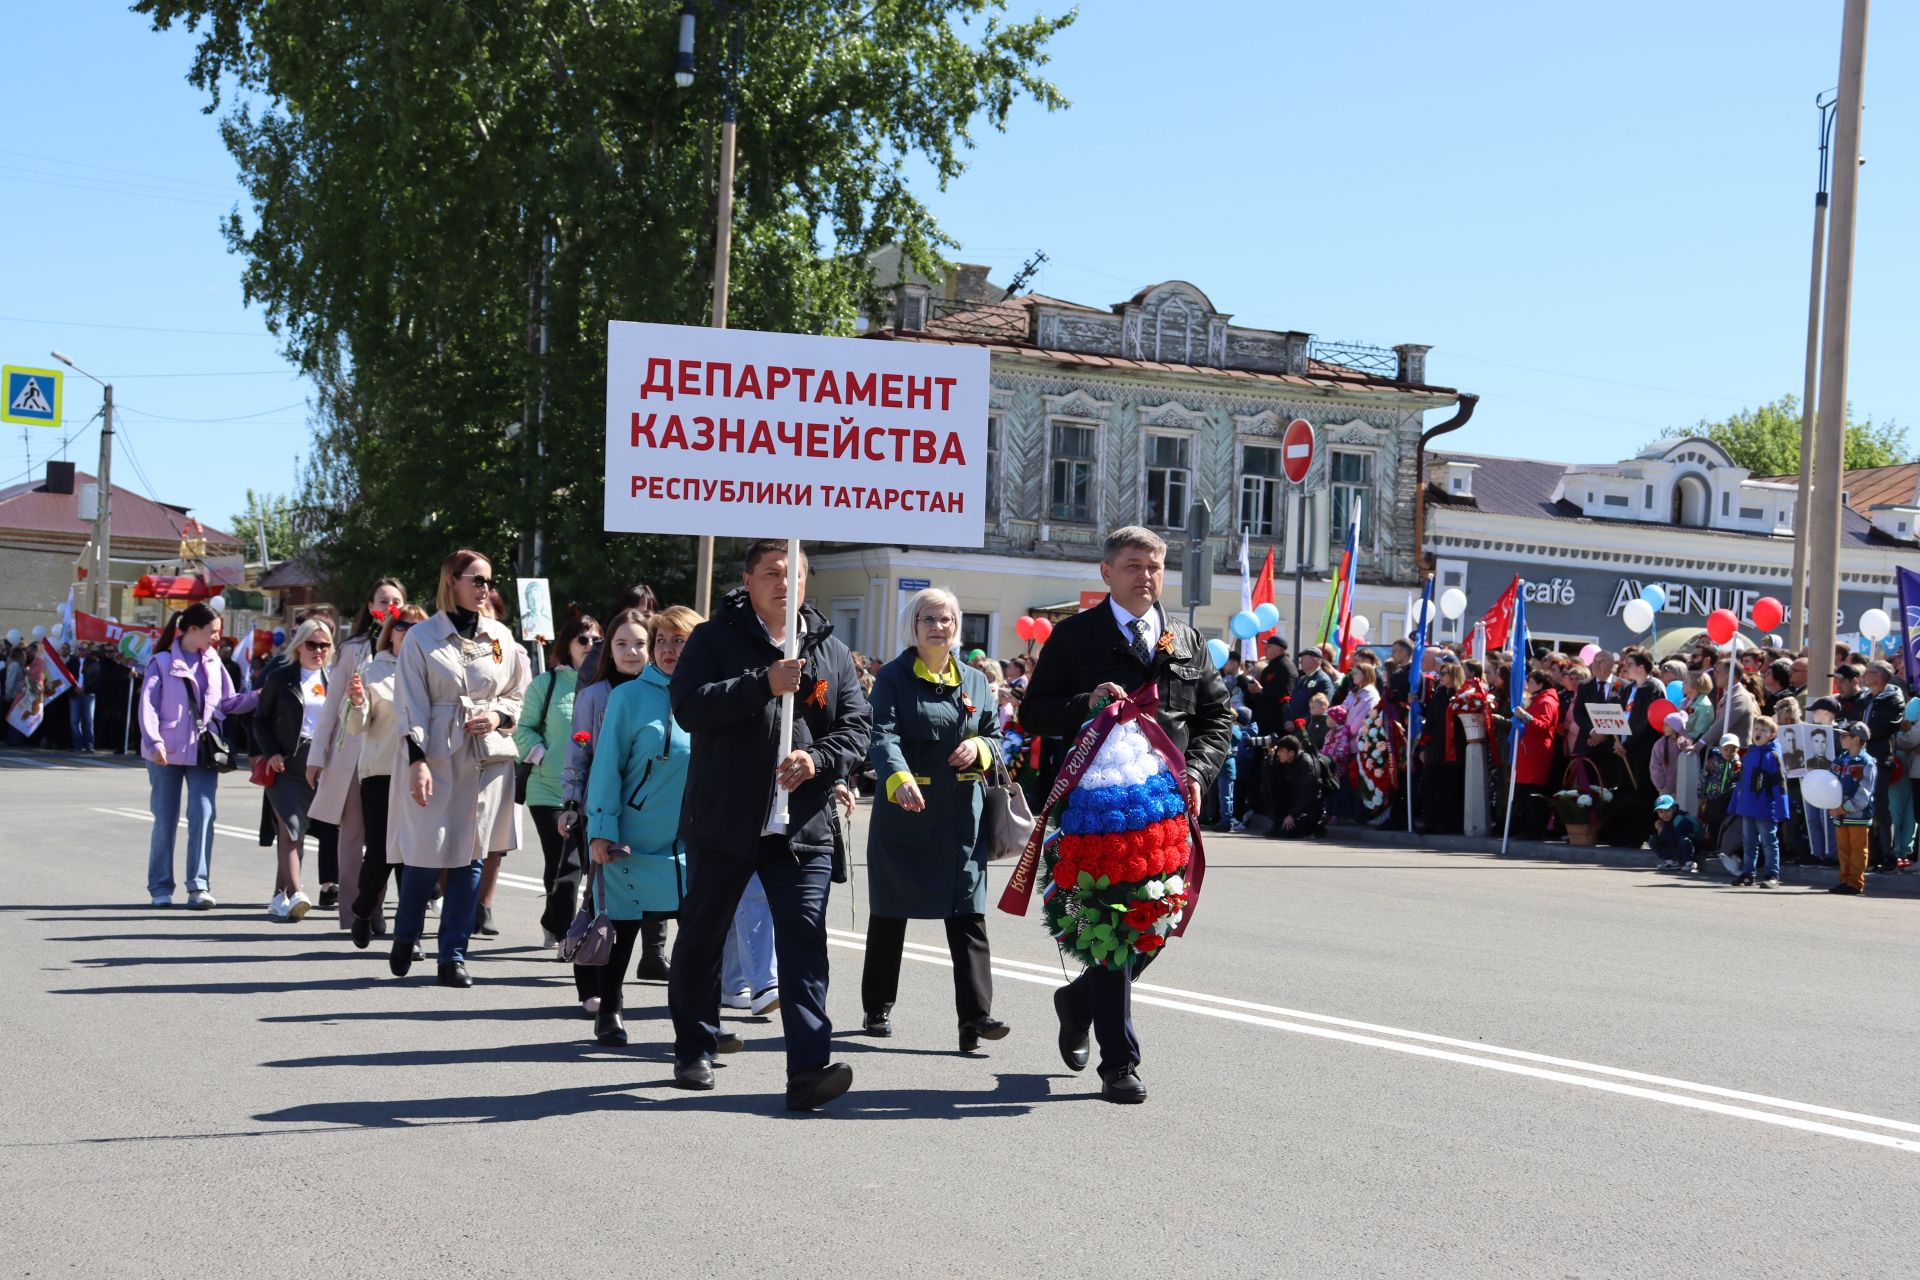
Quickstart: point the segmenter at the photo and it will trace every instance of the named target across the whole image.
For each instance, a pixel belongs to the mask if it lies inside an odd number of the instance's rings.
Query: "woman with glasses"
[[[366,950],[374,936],[384,932],[375,919],[392,877],[397,903],[401,866],[388,858],[390,780],[403,758],[394,703],[399,648],[411,628],[427,619],[425,611],[417,606],[395,605],[376,632],[377,650],[346,678],[344,730],[352,739],[358,777],[358,803],[364,830],[365,852],[354,882],[346,886],[354,946]]]
[[[866,1033],[889,1037],[908,919],[943,920],[953,967],[960,1052],[975,1052],[983,1041],[1005,1038],[1009,1026],[991,1016],[992,983],[985,925],[988,837],[984,822],[984,787],[1001,742],[989,681],[978,669],[959,663],[953,651],[962,621],[958,598],[941,588],[917,592],[905,609],[915,644],[880,670],[871,697],[874,728],[869,753],[879,785],[869,831],[867,854],[870,911],[862,986]]]
[[[376,862],[384,867],[384,852],[366,840],[360,796],[358,767],[362,740],[344,729],[345,697],[353,675],[369,663],[388,614],[406,604],[405,588],[391,577],[379,580],[358,613],[348,635],[336,652],[329,676],[327,698],[317,723],[306,769],[307,784],[315,790],[308,817],[314,824],[325,822],[337,828],[339,885],[322,883],[319,907],[337,907],[341,928],[353,928],[353,912],[364,846]],[[382,874],[374,909],[378,913],[386,885]],[[376,932],[385,933],[383,920],[375,920]],[[383,786],[390,769],[382,769]]]
[[[581,666],[601,638],[600,624],[590,616],[579,613],[562,626],[551,651],[551,669],[532,680],[523,703],[526,716],[512,731],[523,765],[531,766],[526,785],[525,804],[541,843],[546,899],[541,918],[546,946],[552,947],[566,931],[577,908],[580,866],[566,857],[566,843],[558,822],[564,802],[563,775],[569,752],[573,711]]]
[[[405,866],[389,964],[396,977],[410,972],[414,946],[422,935],[427,902],[443,871],[446,879],[438,930],[438,982],[461,989],[473,985],[464,960],[474,926],[483,861],[497,842],[501,811],[512,806],[512,766],[518,757],[509,733],[519,716],[528,679],[526,665],[509,630],[486,615],[492,583],[491,563],[477,552],[460,549],[443,561],[436,597],[439,613],[409,631],[399,653],[394,708],[407,765],[394,776],[389,798],[390,850]]]
[[[275,889],[267,914],[278,922],[299,922],[313,905],[299,883],[313,791],[306,768],[313,738],[327,694],[329,661],[333,650],[333,633],[327,623],[315,617],[301,623],[287,643],[286,660],[265,679],[253,722],[255,744],[273,777],[265,793],[275,832],[277,861]],[[330,824],[313,824],[324,870],[335,862],[328,854],[338,833]]]
[[[587,832],[599,884],[595,905],[614,922],[616,941],[609,963],[592,972],[597,978],[596,1039],[614,1047],[628,1043],[622,1017],[625,967],[644,926],[660,926],[678,914],[685,888],[685,849],[677,834],[691,739],[672,717],[668,686],[688,636],[703,619],[691,609],[676,605],[649,618],[650,664],[636,677],[608,695],[587,785]]]

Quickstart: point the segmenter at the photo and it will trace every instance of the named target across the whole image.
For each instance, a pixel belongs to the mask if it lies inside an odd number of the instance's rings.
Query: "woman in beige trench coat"
[[[518,755],[510,736],[529,679],[527,664],[518,660],[511,632],[485,614],[492,578],[490,562],[478,553],[462,549],[443,562],[437,596],[440,612],[409,631],[400,652],[394,703],[408,764],[394,775],[390,793],[389,859],[404,864],[389,967],[397,977],[409,972],[414,944],[422,936],[427,898],[444,870],[446,879],[438,930],[440,984],[471,987],[464,953],[475,924],[478,889],[484,858],[501,843],[502,812],[513,805],[512,766]]]
[[[308,784],[315,792],[308,811],[311,821],[331,823],[338,828],[338,884],[347,887],[344,893],[334,886],[335,901],[329,901],[328,886],[322,885],[321,907],[337,905],[342,928],[351,928],[365,833],[359,797],[359,760],[362,738],[345,733],[346,695],[354,675],[369,663],[387,612],[406,605],[405,588],[394,578],[382,578],[361,608],[349,636],[338,648],[327,686],[327,698],[316,725],[306,771]],[[384,881],[373,909],[375,934],[384,936]],[[371,850],[372,857],[385,858],[382,850]]]

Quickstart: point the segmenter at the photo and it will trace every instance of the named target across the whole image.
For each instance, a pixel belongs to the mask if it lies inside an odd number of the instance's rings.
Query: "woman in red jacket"
[[[1527,704],[1524,713],[1515,720],[1514,729],[1521,732],[1515,771],[1515,794],[1512,833],[1517,838],[1538,840],[1544,833],[1548,807],[1546,798],[1552,788],[1560,705],[1549,675],[1540,669],[1529,670],[1525,678]]]

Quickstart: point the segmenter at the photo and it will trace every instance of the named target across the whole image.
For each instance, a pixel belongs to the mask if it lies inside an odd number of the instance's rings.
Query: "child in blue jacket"
[[[1756,884],[1767,889],[1779,887],[1780,854],[1777,825],[1789,816],[1789,803],[1776,744],[1777,724],[1771,717],[1759,716],[1752,721],[1752,743],[1742,755],[1740,775],[1731,799],[1728,817],[1740,820],[1743,852],[1742,872],[1734,883],[1743,887]]]

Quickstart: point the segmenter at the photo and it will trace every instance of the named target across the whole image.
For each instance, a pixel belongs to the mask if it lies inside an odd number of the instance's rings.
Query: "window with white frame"
[[[1239,524],[1255,537],[1270,537],[1279,534],[1285,480],[1281,460],[1281,450],[1278,446],[1246,445],[1242,454]]]
[[[1052,425],[1050,435],[1049,514],[1053,520],[1089,523],[1093,520],[1095,492],[1096,434],[1092,424],[1056,420]]]
[[[1003,516],[1003,502],[1001,492],[1002,477],[1004,473],[1002,461],[1003,441],[1003,419],[997,415],[989,415],[987,422],[987,456],[986,517],[995,522]]]
[[[1372,547],[1375,523],[1374,458],[1373,453],[1335,449],[1329,457],[1329,483],[1332,505],[1332,518],[1329,523],[1329,544],[1344,548],[1356,503],[1359,511],[1359,547]]]
[[[1150,435],[1146,438],[1146,471],[1144,523],[1149,527],[1177,529],[1185,526],[1190,478],[1189,460],[1190,442],[1186,436]]]

